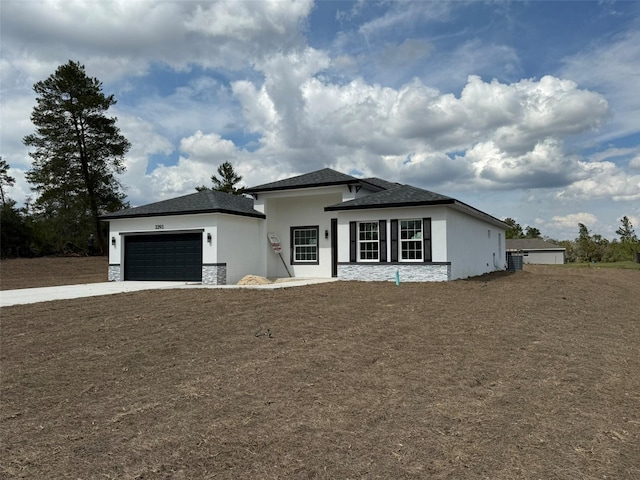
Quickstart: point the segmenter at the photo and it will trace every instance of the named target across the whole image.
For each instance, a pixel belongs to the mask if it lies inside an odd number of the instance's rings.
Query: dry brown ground
[[[639,479],[640,467],[640,272],[608,269],[566,269],[525,266],[525,271],[447,283],[409,284],[343,282],[271,291],[202,289],[146,292],[1,308],[0,478],[61,479],[313,479],[442,479]]]
[[[108,257],[104,256],[99,257],[55,257],[12,259],[7,259],[0,261],[0,290],[5,290],[85,283],[95,283],[108,281]]]

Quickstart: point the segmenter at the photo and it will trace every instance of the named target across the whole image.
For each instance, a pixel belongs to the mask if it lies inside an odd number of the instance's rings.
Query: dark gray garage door
[[[184,281],[202,281],[202,233],[182,233],[180,234],[145,235],[124,236],[125,255],[124,264],[124,280]]]

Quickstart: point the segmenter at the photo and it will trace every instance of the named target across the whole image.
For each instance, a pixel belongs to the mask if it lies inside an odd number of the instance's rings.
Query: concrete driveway
[[[181,288],[212,288],[223,289],[234,288],[265,289],[288,288],[298,286],[336,281],[336,278],[324,279],[299,279],[278,283],[274,283],[263,285],[203,285],[199,283],[171,282],[156,282],[134,281],[112,282],[72,285],[0,291],[0,307],[34,303],[56,300],[61,300],[124,293],[145,290],[172,289]]]

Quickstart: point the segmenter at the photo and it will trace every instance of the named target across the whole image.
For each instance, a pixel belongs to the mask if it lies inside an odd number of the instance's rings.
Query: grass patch
[[[559,265],[560,267],[571,268],[608,268],[621,269],[640,270],[640,263],[632,261],[623,261],[621,262],[596,262],[592,263],[584,262],[580,262],[568,263],[563,265]]]

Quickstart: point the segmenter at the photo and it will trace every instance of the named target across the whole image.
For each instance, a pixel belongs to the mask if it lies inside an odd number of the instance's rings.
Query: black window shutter
[[[431,230],[431,218],[423,218],[423,258],[425,262],[432,262],[432,253]]]
[[[295,239],[294,232],[294,228],[290,226],[290,264],[294,264],[295,263],[294,242],[294,237]]]
[[[379,220],[379,246],[380,250],[379,255],[379,262],[387,262],[387,253],[386,230],[386,220]]]
[[[398,220],[393,218],[390,222],[391,230],[391,262],[398,262]]]
[[[357,222],[352,221],[349,223],[350,229],[350,257],[349,262],[357,262]]]

